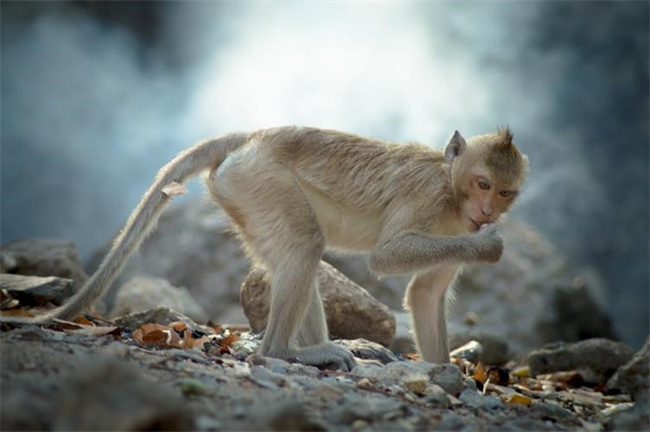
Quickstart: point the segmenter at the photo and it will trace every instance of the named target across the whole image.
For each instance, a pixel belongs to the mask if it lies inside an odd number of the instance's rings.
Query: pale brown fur
[[[444,152],[416,144],[397,145],[335,131],[311,128],[283,127],[258,131],[251,134],[236,134],[200,144],[181,155],[165,167],[132,216],[99,270],[69,303],[45,317],[18,320],[24,322],[42,322],[53,317],[68,317],[81,311],[105,291],[128,258],[153,226],[160,212],[169,199],[161,190],[171,182],[180,182],[204,169],[210,169],[207,185],[212,196],[230,216],[253,261],[271,272],[271,311],[261,350],[262,354],[321,366],[331,364],[344,369],[353,368],[354,360],[349,351],[328,341],[327,328],[316,280],[316,272],[325,248],[370,253],[370,268],[380,274],[416,274],[406,292],[405,304],[412,312],[415,338],[424,360],[440,362],[448,360],[445,316],[445,294],[459,267],[468,262],[499,260],[503,244],[494,223],[510,206],[525,177],[525,159],[514,146],[510,129],[470,139],[467,144],[457,131]],[[17,321],[3,316],[2,321]]]

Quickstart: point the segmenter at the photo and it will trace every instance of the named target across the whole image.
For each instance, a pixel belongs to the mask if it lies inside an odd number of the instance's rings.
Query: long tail
[[[97,270],[77,293],[63,305],[46,314],[31,318],[7,316],[0,315],[0,322],[43,324],[50,321],[54,318],[69,319],[82,312],[107,291],[130,257],[154,228],[159,217],[171,198],[163,189],[172,183],[182,183],[207,169],[217,166],[223,162],[229,153],[244,145],[249,140],[249,135],[244,133],[235,133],[214,139],[204,140],[181,153],[159,171],[154,182],[129,217],[125,226],[115,240],[112,247]]]

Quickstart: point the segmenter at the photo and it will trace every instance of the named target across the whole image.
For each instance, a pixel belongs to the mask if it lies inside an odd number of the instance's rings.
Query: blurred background
[[[456,128],[467,137],[507,124],[513,129],[516,143],[531,157],[530,180],[512,217],[533,226],[558,246],[573,264],[591,268],[604,279],[602,297],[623,340],[639,347],[649,331],[649,4],[645,2],[446,2],[418,3],[97,2],[1,2],[1,242],[30,237],[53,237],[73,240],[86,260],[118,231],[160,167],[195,140],[228,132],[291,124],[333,128],[387,140],[423,142],[435,147],[443,146]],[[192,186],[194,196],[202,194],[202,187]]]

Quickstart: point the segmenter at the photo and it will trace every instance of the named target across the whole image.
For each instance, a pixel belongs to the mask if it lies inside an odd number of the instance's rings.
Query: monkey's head
[[[472,231],[478,230],[482,225],[496,222],[501,215],[509,210],[517,196],[526,178],[528,162],[527,157],[520,152],[513,142],[513,135],[508,127],[495,133],[472,137],[466,141],[457,130],[454,134],[445,149],[445,159],[451,166],[451,180],[462,223]]]

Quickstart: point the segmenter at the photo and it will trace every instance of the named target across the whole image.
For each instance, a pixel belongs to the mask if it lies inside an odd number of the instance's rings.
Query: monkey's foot
[[[356,364],[353,354],[345,347],[329,342],[322,344],[305,347],[295,351],[292,357],[303,364],[314,366],[325,369],[339,369],[345,371],[351,371]]]

